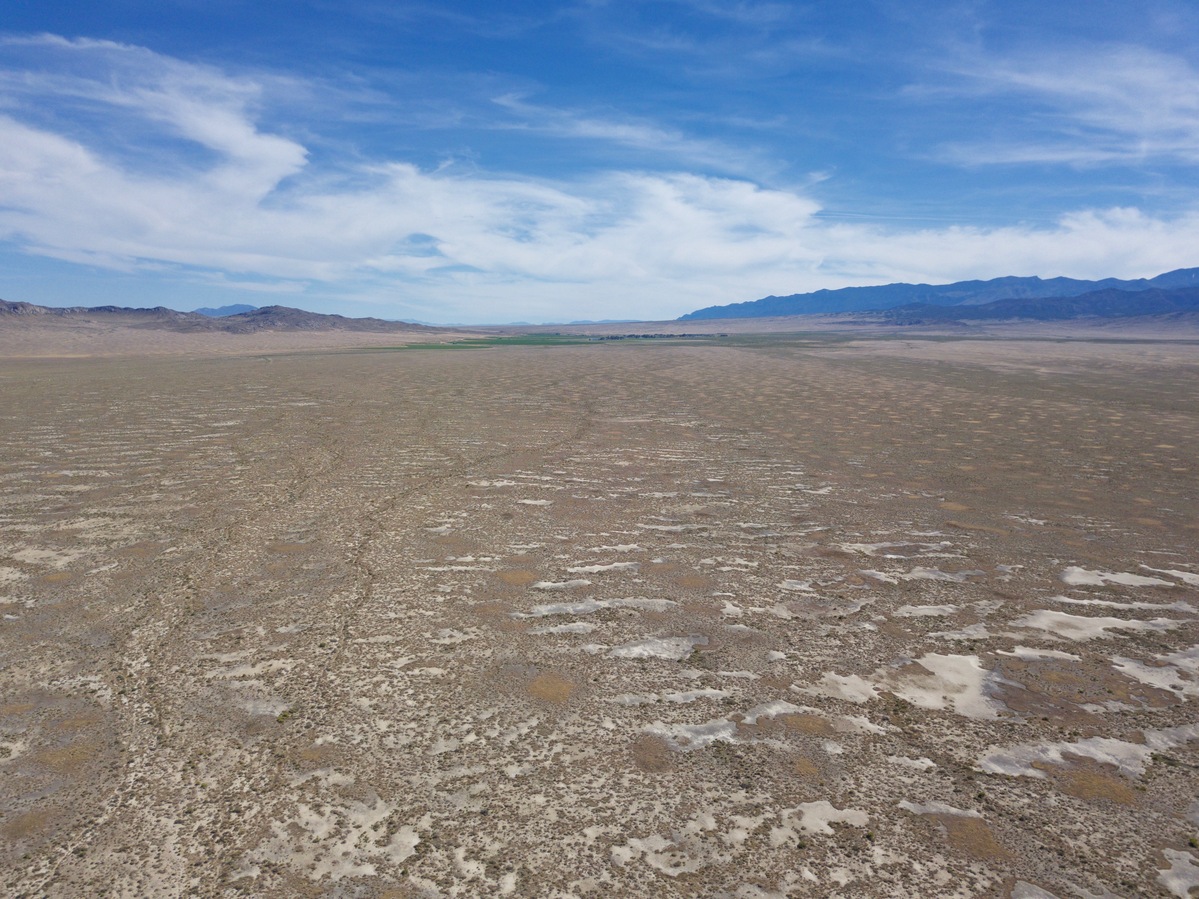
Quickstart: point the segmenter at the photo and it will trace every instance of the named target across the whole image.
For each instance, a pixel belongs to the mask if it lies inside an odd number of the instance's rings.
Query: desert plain
[[[438,348],[215,344],[150,355],[129,348],[94,356],[82,340],[58,357],[0,357],[0,881],[7,896],[340,896],[1048,897],[1187,896],[1199,888],[1199,340],[997,333],[968,335],[807,333]]]

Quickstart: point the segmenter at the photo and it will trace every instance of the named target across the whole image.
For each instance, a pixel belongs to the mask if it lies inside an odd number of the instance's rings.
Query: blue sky
[[[318,311],[442,322],[674,317],[702,306],[847,285],[1002,276],[1140,277],[1199,264],[1199,10],[1192,0],[1069,4],[1002,0],[805,3],[693,0],[471,3],[185,0],[78,2],[9,0],[0,31],[0,297],[54,305],[293,305]]]

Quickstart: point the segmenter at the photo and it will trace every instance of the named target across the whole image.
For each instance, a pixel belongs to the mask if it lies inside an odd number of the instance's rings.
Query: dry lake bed
[[[1043,897],[1188,896],[1199,885],[1199,342],[974,340],[789,335],[546,346],[304,352],[280,356],[0,360],[0,887],[7,896],[347,896]]]

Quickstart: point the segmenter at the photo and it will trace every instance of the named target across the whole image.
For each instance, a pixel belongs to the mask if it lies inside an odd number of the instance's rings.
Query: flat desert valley
[[[444,348],[243,349],[136,356],[0,359],[0,881],[6,896],[666,897],[1188,897],[1199,887],[1199,341],[804,334]]]

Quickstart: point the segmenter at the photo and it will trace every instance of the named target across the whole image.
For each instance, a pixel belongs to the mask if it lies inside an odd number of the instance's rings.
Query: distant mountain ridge
[[[1124,280],[1113,278],[1091,281],[1066,278],[1004,277],[984,281],[974,280],[941,285],[899,283],[865,287],[852,287],[785,296],[770,296],[757,300],[705,308],[680,316],[679,321],[728,318],[745,318],[871,311],[914,305],[953,307],[979,305],[1006,300],[1073,297],[1104,290],[1139,292],[1155,289],[1167,290],[1199,286],[1199,268],[1187,268],[1168,272],[1149,279]]]
[[[1169,290],[1156,288],[1134,291],[1110,288],[1070,297],[1004,299],[979,305],[941,306],[929,304],[914,304],[868,313],[882,321],[897,324],[932,324],[952,321],[1005,320],[1017,319],[1041,321],[1058,321],[1085,317],[1116,318],[1171,315],[1179,313],[1199,313],[1199,285]]]
[[[246,304],[234,304],[215,308],[209,307],[203,307],[193,310],[195,313],[211,317],[222,317],[250,312],[254,311],[257,307]]]
[[[251,311],[213,317],[199,312],[179,312],[165,307],[131,308],[114,306],[84,307],[47,307],[24,302],[0,301],[0,323],[8,316],[39,317],[62,319],[110,321],[133,327],[174,330],[183,332],[216,331],[231,333],[248,333],[264,331],[305,331],[340,330],[381,332],[432,331],[437,329],[428,326],[373,318],[350,318],[340,315],[314,313],[285,306],[251,307]]]

